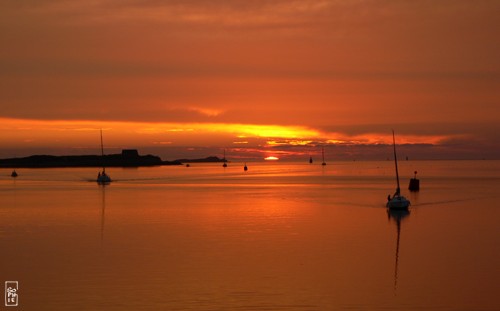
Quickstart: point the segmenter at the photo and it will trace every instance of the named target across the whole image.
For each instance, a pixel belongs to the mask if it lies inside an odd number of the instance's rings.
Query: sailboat
[[[394,130],[392,131],[393,135],[393,144],[394,154],[395,166],[396,176],[397,186],[396,191],[392,198],[388,195],[388,200],[386,206],[390,209],[398,209],[403,210],[408,208],[410,204],[410,201],[400,194],[400,187],[398,169],[396,150],[395,137]]]
[[[102,172],[100,172],[98,173],[97,182],[99,184],[107,184],[111,182],[111,178],[110,177],[105,171],[104,158],[103,143],[102,128],[100,132],[101,142],[101,153],[103,164],[102,162],[103,166]]]
[[[312,156],[310,156],[309,163],[312,164],[313,162]]]
[[[226,151],[224,148],[224,155],[223,160],[224,164],[223,162],[223,167],[226,168],[227,166],[227,162],[225,152]]]
[[[11,174],[11,177],[16,178],[14,177],[18,177],[18,174],[15,169],[14,169]]]
[[[322,147],[322,165],[325,166],[326,164],[324,156],[324,147]]]

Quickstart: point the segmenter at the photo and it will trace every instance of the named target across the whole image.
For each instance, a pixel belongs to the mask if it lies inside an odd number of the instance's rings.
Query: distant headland
[[[202,159],[183,159],[171,161],[163,161],[160,157],[152,155],[140,155],[136,149],[124,149],[121,154],[99,155],[84,155],[64,156],[42,155],[35,155],[19,158],[0,159],[0,167],[7,168],[46,168],[69,167],[131,167],[152,166],[175,165],[182,165],[183,163],[206,162],[223,162],[224,160],[214,157],[209,157]]]
[[[220,162],[227,162],[226,160],[218,158],[219,157],[213,156],[211,156],[209,157],[197,159],[182,159],[174,160],[183,163],[201,163]]]

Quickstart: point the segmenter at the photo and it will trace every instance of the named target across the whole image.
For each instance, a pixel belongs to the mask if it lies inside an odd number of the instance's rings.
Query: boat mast
[[[102,163],[103,168],[103,172],[105,171],[104,158],[103,143],[102,128],[100,130],[101,147]]]
[[[394,153],[395,165],[396,175],[397,187],[396,192],[399,196],[400,192],[400,188],[399,177],[398,170],[397,159],[396,150],[395,137],[394,130],[392,130],[393,136],[393,143]]]

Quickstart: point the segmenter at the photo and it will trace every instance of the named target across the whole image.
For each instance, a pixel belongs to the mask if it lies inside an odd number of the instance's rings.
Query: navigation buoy
[[[417,172],[416,170],[414,173],[414,178],[410,179],[410,181],[408,189],[411,191],[419,191],[419,179],[416,178]]]

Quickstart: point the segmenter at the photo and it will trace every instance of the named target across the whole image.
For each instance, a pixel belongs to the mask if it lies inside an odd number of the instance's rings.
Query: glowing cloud
[[[152,123],[105,121],[67,120],[69,121],[9,119],[0,119],[2,125],[0,129],[4,132],[4,143],[11,146],[19,145],[19,142],[36,142],[40,146],[53,147],[54,141],[58,141],[57,145],[63,145],[72,146],[77,140],[79,145],[93,145],[95,138],[93,134],[100,129],[104,131],[108,141],[113,142],[125,142],[142,145],[168,141],[169,144],[182,144],[187,141],[209,143],[206,139],[210,136],[213,141],[217,135],[229,138],[234,144],[248,144],[250,138],[268,138],[291,139],[303,137],[320,136],[319,132],[304,127],[290,126],[211,123]],[[246,138],[240,141],[234,141],[234,138]]]
[[[260,158],[267,157],[267,160],[277,160],[272,158],[278,154],[282,159],[303,154],[308,154],[312,151],[304,149],[319,146],[347,146],[392,144],[392,137],[390,133],[379,134],[371,133],[350,136],[342,133],[326,133],[306,127],[290,126],[219,123],[158,123],[75,120],[77,121],[32,120],[0,118],[0,129],[3,133],[0,143],[5,149],[17,150],[21,148],[37,148],[41,150],[56,148],[62,150],[88,148],[95,148],[99,146],[99,129],[103,129],[107,148],[114,149],[152,147],[182,147],[203,146],[212,148],[233,146],[233,150],[242,157],[249,156]],[[422,136],[397,134],[397,144],[417,144],[442,145],[451,140],[463,138],[456,135],[426,135]]]
[[[369,133],[361,135],[349,136],[344,134],[336,133],[331,133],[326,136],[331,137],[338,137],[335,139],[329,139],[325,141],[325,143],[333,145],[351,144],[354,145],[366,144],[370,145],[383,144],[392,144],[392,136],[390,133],[384,134],[376,133]],[[410,135],[398,134],[397,139],[397,144],[439,144],[444,141],[451,138],[451,136],[439,135]]]
[[[238,128],[242,132],[252,136],[271,138],[295,138],[316,137],[320,136],[320,132],[315,130],[310,129],[305,127],[295,126],[289,126],[267,125],[238,125],[232,125]]]
[[[157,123],[153,124],[149,123],[145,126],[141,123],[133,123],[131,126],[135,125],[139,127],[138,131],[145,133],[180,132],[189,131],[211,133],[224,133],[231,134],[238,138],[258,137],[265,138],[283,138],[288,139],[308,137],[318,137],[322,134],[318,131],[304,127],[296,126],[262,125],[214,123],[187,123],[183,124],[171,123]]]
[[[197,112],[197,113],[211,117],[214,117],[219,115],[223,113],[223,111],[221,110],[205,108],[194,107],[190,107],[189,110],[192,111]]]
[[[304,146],[312,144],[314,142],[311,140],[284,140],[280,141],[274,140],[270,140],[266,142],[267,145],[274,146],[285,145],[300,146]]]

